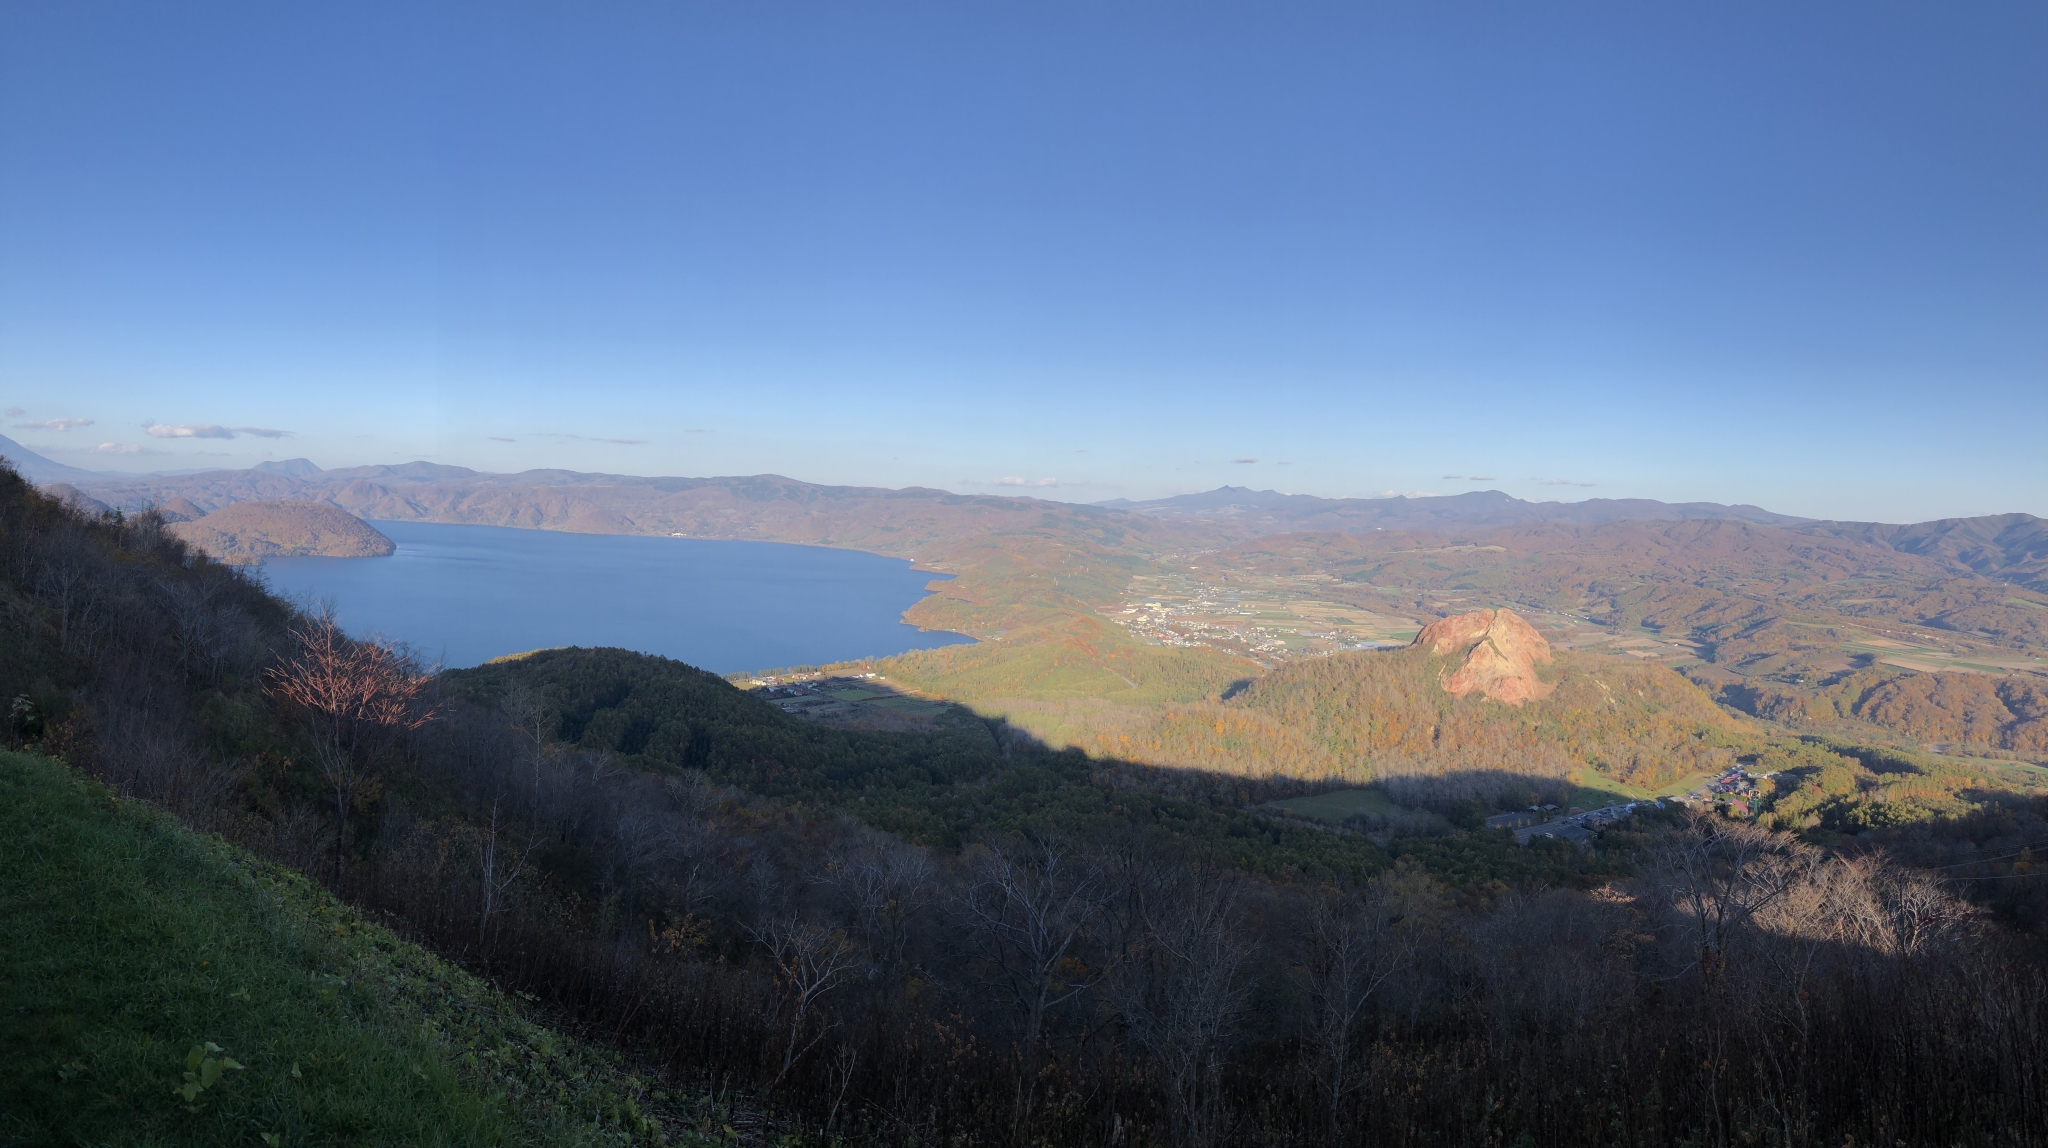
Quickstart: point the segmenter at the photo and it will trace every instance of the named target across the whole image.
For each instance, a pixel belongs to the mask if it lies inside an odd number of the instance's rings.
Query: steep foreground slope
[[[521,1017],[517,1007],[481,982],[367,921],[301,876],[185,827],[137,802],[122,800],[46,757],[0,754],[0,1001],[10,1037],[0,1045],[0,1142],[207,1145],[268,1143],[617,1144],[659,1142],[660,1133],[639,1111],[649,1089],[603,1057]]]

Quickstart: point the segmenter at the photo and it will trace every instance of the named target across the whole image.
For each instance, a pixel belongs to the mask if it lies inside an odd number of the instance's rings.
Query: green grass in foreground
[[[525,1019],[487,985],[361,918],[303,877],[185,828],[162,812],[121,799],[48,758],[0,753],[0,1120],[0,1143],[183,1145],[430,1144],[617,1144],[660,1141],[661,1131],[639,1113],[647,1089],[609,1060]]]

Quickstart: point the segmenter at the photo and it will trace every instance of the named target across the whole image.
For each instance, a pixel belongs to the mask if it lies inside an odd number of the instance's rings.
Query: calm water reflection
[[[719,673],[829,662],[967,642],[960,634],[921,631],[900,621],[900,613],[922,597],[932,574],[913,571],[907,561],[852,551],[775,543],[580,534],[477,526],[381,521],[373,523],[398,545],[390,558],[274,558],[262,568],[269,583],[285,595],[331,597],[350,633],[383,635],[410,643],[429,659],[457,668],[504,654],[551,646],[615,646],[669,656]]]

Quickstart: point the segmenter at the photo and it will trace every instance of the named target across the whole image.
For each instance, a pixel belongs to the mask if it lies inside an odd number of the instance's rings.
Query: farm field
[[[2031,671],[2048,671],[2048,661],[2022,652],[1975,648],[1961,650],[1906,642],[1895,638],[1867,636],[1843,643],[1844,650],[1868,654],[1881,664],[1923,672],[1958,671],[1997,674]]]
[[[941,716],[957,707],[953,703],[909,693],[872,674],[872,663],[862,662],[829,667],[812,674],[764,679],[739,677],[737,683],[790,713],[837,727],[905,730],[931,728]]]
[[[1198,565],[1133,577],[1122,605],[1107,612],[1107,617],[1143,641],[1172,646],[1204,646],[1244,656],[1269,666],[1290,658],[1401,644],[1411,640],[1422,624],[1388,604],[1373,608],[1359,602],[1357,590],[1323,574],[1280,576],[1227,572],[1207,573]]]

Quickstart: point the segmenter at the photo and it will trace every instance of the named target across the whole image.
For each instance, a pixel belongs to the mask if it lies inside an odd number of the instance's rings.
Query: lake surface
[[[855,551],[778,543],[585,534],[481,526],[379,521],[372,523],[398,546],[389,558],[272,558],[261,567],[268,584],[285,596],[332,598],[345,629],[357,636],[376,634],[412,644],[425,658],[452,667],[471,666],[497,656],[545,647],[614,646],[666,656],[721,673],[843,661],[970,642],[956,633],[920,630],[899,620],[936,575],[913,571],[909,562]]]

